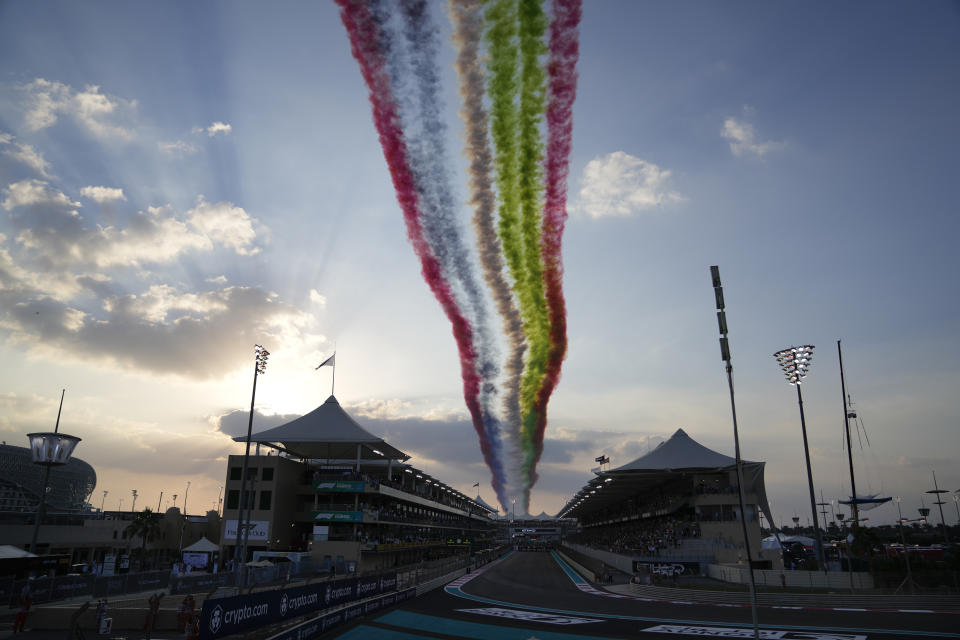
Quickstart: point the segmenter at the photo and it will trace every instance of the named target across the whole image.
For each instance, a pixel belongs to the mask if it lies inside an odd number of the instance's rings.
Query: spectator
[[[18,610],[14,622],[13,632],[23,632],[24,628],[32,603],[30,588],[30,584],[25,584],[18,598]]]

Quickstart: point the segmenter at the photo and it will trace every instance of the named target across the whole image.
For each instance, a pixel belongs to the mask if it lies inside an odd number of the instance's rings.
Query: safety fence
[[[268,590],[222,598],[204,600],[199,622],[199,635],[201,640],[211,640],[264,627],[336,607],[392,593],[397,590],[398,582],[396,572],[321,582],[290,588]]]

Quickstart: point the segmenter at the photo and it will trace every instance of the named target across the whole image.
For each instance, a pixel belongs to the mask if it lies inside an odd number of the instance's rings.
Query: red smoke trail
[[[576,96],[577,80],[576,66],[579,54],[578,27],[581,15],[581,0],[553,0],[549,42],[548,77],[546,188],[541,241],[544,260],[544,280],[550,325],[550,340],[545,379],[538,392],[538,422],[534,440],[536,451],[535,464],[542,452],[547,419],[546,405],[559,380],[561,367],[567,349],[565,304],[562,287],[563,267],[561,253],[562,237],[567,216],[566,207],[567,179],[569,172],[569,157],[571,149],[573,105]]]
[[[476,353],[473,344],[473,332],[467,320],[460,312],[449,284],[444,279],[441,267],[429,247],[423,233],[420,207],[414,178],[409,163],[397,105],[391,90],[390,79],[381,50],[379,29],[372,13],[366,3],[358,0],[336,0],[351,43],[351,48],[369,90],[374,122],[391,175],[407,228],[408,236],[421,263],[423,276],[451,323],[459,351],[465,401],[480,439],[481,450],[489,467],[493,459],[490,442],[486,437],[479,401],[480,379],[475,367]]]

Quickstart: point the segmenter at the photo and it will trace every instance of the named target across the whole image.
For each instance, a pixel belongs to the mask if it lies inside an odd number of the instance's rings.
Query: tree
[[[155,540],[160,535],[160,519],[158,515],[152,512],[149,508],[145,508],[144,510],[138,513],[133,521],[124,530],[122,535],[124,539],[141,538],[141,570],[144,561],[147,543]]]

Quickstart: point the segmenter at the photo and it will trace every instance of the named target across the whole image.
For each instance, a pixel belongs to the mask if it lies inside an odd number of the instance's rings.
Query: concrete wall
[[[633,574],[632,557],[596,549],[582,545],[577,544],[565,543],[570,548],[589,557],[594,558],[628,574]]]
[[[757,586],[768,586],[781,587],[784,579],[787,587],[798,588],[815,588],[850,589],[851,574],[847,572],[797,571],[763,570],[755,570],[754,575]],[[729,565],[713,564],[707,566],[707,574],[712,578],[726,582],[745,584],[749,581],[749,576],[745,568],[739,565]],[[854,588],[858,590],[872,589],[874,585],[872,577],[868,572],[853,572],[853,580]]]

